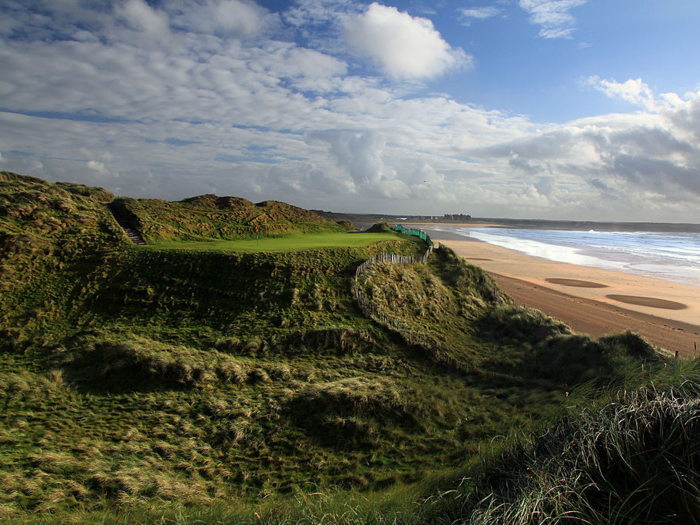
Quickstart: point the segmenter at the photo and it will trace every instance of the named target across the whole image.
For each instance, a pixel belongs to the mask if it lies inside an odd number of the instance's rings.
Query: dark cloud
[[[684,200],[688,199],[695,200],[688,192],[700,197],[700,168],[696,166],[680,166],[667,160],[651,159],[647,157],[638,157],[626,155],[618,155],[612,162],[612,169],[616,175],[642,190],[648,190],[671,198]]]
[[[512,152],[510,157],[508,161],[509,166],[515,169],[531,175],[532,175],[542,172],[542,167],[536,165],[532,165],[527,159],[520,156],[519,154]]]
[[[598,191],[601,197],[613,200],[617,200],[621,197],[616,190],[601,180],[596,178],[586,180],[587,183]]]
[[[647,193],[657,200],[657,207],[665,198],[671,206],[679,201],[696,201],[700,193],[700,145],[693,138],[700,128],[699,102],[692,99],[679,108],[668,109],[656,114],[616,115],[573,123],[550,132],[469,152],[472,156],[484,159],[502,159],[518,173],[533,176],[557,173],[559,178],[579,177],[603,195],[611,196],[623,193],[643,195]],[[540,194],[549,195],[546,190],[536,186]]]
[[[681,129],[691,133],[695,140],[700,141],[700,100],[696,100],[684,107],[668,112],[669,117],[673,123]]]
[[[387,177],[387,168],[382,158],[382,153],[386,145],[386,140],[382,134],[370,131],[327,130],[323,131],[315,131],[307,134],[307,140],[311,142],[322,142],[328,144],[329,150],[339,167],[346,170],[356,184],[375,183]]]

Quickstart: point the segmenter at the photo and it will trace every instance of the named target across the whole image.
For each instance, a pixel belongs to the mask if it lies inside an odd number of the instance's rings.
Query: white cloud
[[[310,25],[316,27],[330,23],[336,23],[344,19],[350,11],[354,13],[360,9],[353,0],[297,0],[283,14],[285,21],[295,26],[300,27]]]
[[[362,189],[362,193],[372,193],[391,198],[407,198],[410,192],[409,188],[403,181],[398,178],[396,169],[385,162],[384,151],[387,145],[385,136],[381,133],[374,131],[329,130],[311,132],[307,136],[307,140],[312,143],[319,142],[327,144],[329,153],[340,169],[349,175],[353,182],[352,188]]]
[[[697,145],[696,133],[700,128],[700,93],[691,95],[672,106],[659,107],[649,102],[655,98],[642,81],[627,84],[617,84],[611,92],[643,105],[646,111],[630,115],[620,114],[582,119],[546,132],[470,152],[477,158],[507,163],[525,180],[538,179],[534,186],[540,195],[549,198],[548,208],[554,205],[553,195],[561,206],[565,204],[573,211],[574,201],[582,213],[598,213],[597,219],[655,220],[686,221],[699,215],[693,211],[700,197],[700,149]],[[573,192],[554,192],[563,182],[577,190]],[[612,201],[617,203],[612,208],[607,204]],[[687,214],[681,220],[678,213]],[[579,186],[584,182],[588,190]]]
[[[262,28],[264,19],[264,10],[254,4],[249,4],[236,0],[226,0],[217,5],[214,11],[218,27],[235,32],[239,32],[247,35],[256,33]]]
[[[623,83],[619,83],[614,80],[601,79],[596,76],[588,78],[588,83],[592,85],[595,89],[604,93],[611,98],[618,98],[630,103],[651,111],[656,110],[658,106],[653,93],[649,86],[640,79],[630,79]]]
[[[149,33],[159,37],[166,37],[169,33],[169,19],[165,12],[151,8],[144,0],[130,0],[123,6],[118,8],[117,12],[129,25],[133,29]]]
[[[251,37],[258,35],[266,29],[276,29],[279,17],[251,0],[206,0],[195,2],[188,0],[174,0],[166,4],[166,8],[172,13],[173,25],[185,30],[205,34],[212,34],[223,36]]]
[[[393,7],[384,6],[375,2],[370,5],[366,11],[350,19],[346,22],[344,35],[348,42],[362,54],[368,56],[389,76],[394,79],[426,79],[441,75],[452,69],[471,65],[472,58],[461,49],[454,49],[443,39],[430,20],[422,17],[414,17]]]
[[[64,2],[45,3],[46,19],[38,22],[31,9],[18,8],[10,15],[19,22],[2,24],[4,28],[23,27],[23,32],[0,38],[1,83],[0,142],[2,168],[55,180],[67,180],[105,187],[116,194],[173,199],[204,193],[236,195],[256,200],[276,199],[311,208],[392,213],[443,213],[449,211],[485,216],[700,221],[700,93],[655,95],[641,79],[618,84],[613,80],[591,82],[604,94],[638,104],[636,113],[597,116],[561,125],[531,122],[528,118],[461,103],[443,95],[406,91],[411,85],[353,74],[346,54],[321,45],[312,49],[272,31],[280,17],[250,3],[261,21],[227,31],[214,28],[212,15],[223,2],[163,0],[152,13],[170,23],[166,43],[114,10],[70,9]],[[428,55],[452,52],[429,21],[386,7],[369,8],[357,19],[354,5],[344,0],[305,0],[297,4],[301,29],[317,24],[339,30],[347,19],[366,26],[371,8],[386,16],[387,34],[416,35],[435,47]],[[429,78],[423,65],[408,78]],[[387,60],[400,51],[379,47]]]
[[[87,162],[87,167],[91,170],[101,174],[106,174],[109,172],[108,171],[104,163],[97,161],[92,160]]]
[[[635,79],[630,79],[622,83],[613,80],[601,79],[597,76],[592,76],[587,79],[585,83],[592,86],[597,90],[603,93],[610,98],[616,98],[637,106],[652,113],[662,111],[686,108],[689,102],[697,98],[697,93],[686,93],[686,101],[676,93],[663,93],[657,97],[652,90],[641,78]]]
[[[270,73],[285,78],[305,77],[314,82],[322,78],[341,76],[347,74],[347,63],[326,54],[310,49],[301,48],[293,44],[280,42],[274,46],[268,46],[266,54],[256,59],[256,65],[266,68]],[[312,84],[307,87],[312,88]]]
[[[458,8],[462,22],[466,25],[470,25],[475,20],[481,20],[491,18],[497,16],[502,13],[502,10],[496,7],[490,6],[484,7],[462,8]]]
[[[571,15],[569,11],[574,8],[584,5],[589,0],[519,0],[519,6],[529,14],[531,23],[540,26],[539,36],[546,39],[559,38],[571,38],[575,28],[576,19]]]

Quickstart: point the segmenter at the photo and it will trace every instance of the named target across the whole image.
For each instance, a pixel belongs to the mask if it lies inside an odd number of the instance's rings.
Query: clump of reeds
[[[657,349],[636,333],[629,332],[607,336],[596,340],[586,335],[567,333],[556,333],[547,337],[534,348],[522,364],[522,369],[533,375],[563,384],[571,385],[588,381],[594,381],[603,384],[645,365],[655,367],[669,362],[670,354]]]
[[[52,370],[45,376],[43,376],[26,371],[19,373],[0,373],[0,400],[4,400],[5,405],[14,402],[28,402],[54,398],[57,397],[69,396],[70,392],[64,382],[63,372],[57,370]]]
[[[215,367],[215,372],[218,378],[223,381],[237,384],[241,384],[246,382],[248,378],[248,370],[245,364],[232,362],[231,360],[225,359],[219,362]]]
[[[298,335],[298,340],[300,344],[316,353],[330,351],[337,354],[350,354],[370,348],[374,345],[370,336],[365,332],[358,331],[349,327],[334,327],[314,330],[308,330]],[[294,335],[289,340],[288,344],[294,344]]]
[[[572,334],[571,329],[562,322],[555,320],[538,310],[514,305],[504,305],[492,309],[484,320],[493,330],[503,337],[516,338],[538,342],[558,334]]]

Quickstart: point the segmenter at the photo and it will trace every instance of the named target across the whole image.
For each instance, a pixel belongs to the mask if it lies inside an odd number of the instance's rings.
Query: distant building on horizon
[[[463,222],[465,222],[471,220],[471,215],[467,214],[444,214],[442,219],[446,221]]]

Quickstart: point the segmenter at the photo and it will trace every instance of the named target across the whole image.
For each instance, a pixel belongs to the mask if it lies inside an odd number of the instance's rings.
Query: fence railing
[[[357,267],[355,278],[353,282],[353,287],[355,296],[366,315],[373,317],[376,313],[376,309],[359,289],[358,281],[361,274],[374,264],[379,263],[404,264],[424,264],[434,248],[431,245],[423,256],[419,257],[385,253],[380,253],[373,256]]]
[[[427,258],[432,251],[432,247],[429,247],[423,256],[419,257],[385,253],[380,253],[373,256],[369,259],[363,262],[356,270],[356,279],[363,272],[372,265],[379,262],[386,262],[394,264],[424,264]]]
[[[375,263],[387,262],[393,264],[424,264],[433,250],[433,244],[429,241],[429,247],[425,254],[421,257],[382,253],[375,255],[357,267],[354,283],[354,292],[359,305],[364,314],[384,326],[397,332],[408,344],[420,346],[426,350],[433,361],[461,373],[470,373],[474,370],[473,366],[463,362],[444,352],[435,341],[413,330],[408,329],[399,319],[389,316],[379,311],[375,305],[365,296],[359,288],[358,281],[361,274]]]

